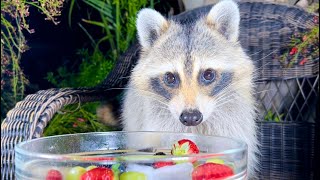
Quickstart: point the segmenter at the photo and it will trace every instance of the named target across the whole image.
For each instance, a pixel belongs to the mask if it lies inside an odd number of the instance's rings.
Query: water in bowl
[[[166,179],[192,179],[192,171],[199,165],[206,163],[206,161],[214,159],[222,160],[224,165],[232,168],[234,175],[225,179],[246,179],[247,153],[246,145],[242,143],[228,138],[175,133],[160,133],[138,132],[134,133],[122,132],[112,133],[89,133],[73,135],[67,135],[38,139],[22,143],[17,146],[15,163],[16,167],[15,174],[17,180],[45,180],[49,170],[58,170],[65,180],[72,168],[77,166],[86,167],[93,166],[110,168],[118,166],[120,173],[131,171],[135,171],[144,173],[146,178],[155,180]],[[181,139],[189,139],[196,142],[201,152],[198,155],[178,157],[170,155],[172,144]],[[157,169],[153,168],[154,164],[160,161],[175,162],[176,165],[161,168]],[[162,152],[167,155],[154,155],[158,152]]]

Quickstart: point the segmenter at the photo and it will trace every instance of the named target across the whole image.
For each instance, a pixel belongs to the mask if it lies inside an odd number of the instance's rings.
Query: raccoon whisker
[[[214,108],[218,110],[219,109],[227,104],[231,103],[231,102],[234,100],[230,99],[225,101],[221,101],[218,103],[216,103],[216,106]]]
[[[246,54],[250,57],[254,55],[262,52],[262,50],[260,50],[260,51],[252,53],[253,54]],[[248,51],[247,50],[247,52],[248,52]]]
[[[164,105],[168,107],[168,104],[156,98],[152,98],[151,96],[144,96],[147,98],[151,99]]]
[[[239,88],[241,88],[247,86],[242,84],[242,80],[235,82],[233,82],[227,86],[231,87],[229,86],[236,87],[238,88],[233,88],[232,90],[235,91],[239,90]],[[276,91],[276,89],[269,89],[265,90],[252,92],[253,94],[257,94],[265,91]],[[265,82],[260,82],[258,83],[252,83],[254,84],[258,84],[260,83],[261,84]],[[223,90],[225,90],[224,88]]]
[[[232,92],[232,90],[224,88],[221,92],[223,93],[218,94],[215,99],[210,100],[215,102],[216,103],[220,103],[218,102],[223,101],[228,98],[234,95],[236,93]]]
[[[226,112],[220,107],[226,106],[224,105],[231,102],[229,101],[225,101],[227,102],[224,102],[216,106],[213,111],[212,114],[215,114],[216,117],[218,117],[218,119],[226,119],[222,117],[226,117]]]
[[[258,62],[268,57],[273,54],[273,53],[277,51],[278,50],[275,50],[271,52],[265,56],[257,60],[253,60],[256,62],[257,61]]]
[[[277,89],[268,89],[266,90],[258,91],[251,93],[255,95],[258,94],[271,91],[277,91]]]
[[[119,90],[117,89],[122,90],[134,90],[135,93],[136,91],[138,90],[134,88],[130,88],[126,87],[127,88],[110,88],[106,90]],[[163,98],[161,96],[154,93],[150,91],[139,89],[139,91],[145,92],[155,96],[156,97]]]
[[[231,86],[235,86],[235,84],[237,88],[234,88],[231,90],[235,91],[239,90],[241,88],[246,86],[247,85],[242,85],[240,81],[238,82],[236,82],[232,84],[229,85]],[[272,91],[276,91],[276,89],[265,89],[265,90],[250,92],[255,95],[256,94],[262,93],[263,92]],[[263,82],[260,82],[261,85]],[[260,84],[258,83],[253,83],[256,84]],[[238,83],[240,84],[237,84]]]
[[[264,84],[266,82],[260,81],[256,82],[253,82],[253,85],[258,84]]]
[[[167,103],[162,101],[157,98],[160,97],[160,96],[153,93],[151,92],[145,91],[143,92],[150,93],[150,95],[154,95],[152,96],[145,96],[143,97],[148,98],[158,102],[166,106],[167,108],[169,105]]]
[[[139,89],[139,91],[141,91],[150,95],[153,95],[154,99],[153,97],[152,99],[157,101],[161,103],[166,106],[168,106],[168,104],[156,98],[162,98],[161,96],[154,93],[150,91],[144,90]],[[135,92],[138,90],[134,88],[109,88],[111,89],[115,89],[130,90],[134,90],[134,92]],[[150,98],[153,96],[143,96],[146,97]],[[136,93],[136,94],[140,94],[138,93]]]
[[[238,82],[234,82],[223,88],[220,92],[221,92],[223,93],[218,94],[214,100],[215,102],[219,102],[220,100],[224,101],[232,96],[237,95],[236,91],[237,92],[241,87],[243,87],[247,85],[242,85],[241,81],[236,81]],[[232,88],[226,89],[229,87],[238,87],[236,88]],[[255,94],[254,92],[253,94]],[[235,86],[236,85],[238,86]]]
[[[253,72],[253,74],[257,72],[259,72],[259,70],[260,70],[266,66],[271,64],[271,62],[267,62],[269,63],[266,63],[259,67],[256,67]]]
[[[223,94],[227,94],[231,92],[229,91],[233,91],[235,92],[239,90],[241,88],[247,86],[245,85],[240,85],[242,84],[238,81],[239,82],[231,83],[229,86],[229,87],[232,86],[234,87],[236,85],[237,88],[231,88],[233,89],[226,90],[227,87],[222,90]],[[258,94],[271,91],[278,91],[275,89],[268,89],[264,90],[251,92],[251,94],[255,95]],[[238,83],[240,84],[237,84]]]
[[[226,100],[227,99],[228,99],[236,94],[236,93],[230,90],[231,89],[227,89],[222,93],[217,95],[216,98],[211,100],[212,101],[216,102],[214,103],[219,103]]]
[[[234,89],[231,90],[230,89],[224,90],[223,93],[219,94],[216,99],[210,100],[212,101],[219,106],[215,107],[216,108],[218,108],[230,102],[235,101],[236,101],[239,96],[234,92],[238,91]],[[266,92],[273,90],[276,90],[274,89],[267,89],[269,90],[265,90],[252,93],[254,95],[259,93]],[[235,98],[229,98],[233,96]],[[232,92],[229,91],[234,91]],[[222,102],[224,103],[221,103]]]
[[[222,96],[218,99],[215,99],[217,100],[213,102],[218,105],[225,104],[231,102],[235,100],[234,98],[229,98],[233,96],[233,94],[231,95],[226,95]]]

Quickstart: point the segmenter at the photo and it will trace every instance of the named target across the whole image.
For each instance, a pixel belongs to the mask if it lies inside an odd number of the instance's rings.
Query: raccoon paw
[[[115,116],[113,112],[113,108],[112,105],[103,105],[97,108],[97,113],[98,121],[99,121],[104,124],[110,126],[117,126],[119,125],[119,121],[118,120]]]

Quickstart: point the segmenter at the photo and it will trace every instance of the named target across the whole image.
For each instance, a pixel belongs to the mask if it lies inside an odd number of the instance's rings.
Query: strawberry
[[[172,162],[158,161],[160,162],[155,162],[153,165],[153,167],[157,169],[158,168],[160,168],[166,166],[170,166],[175,164],[176,163]]]
[[[57,170],[52,169],[48,171],[46,178],[46,180],[62,180],[63,178],[62,179],[62,174]]]
[[[171,152],[172,155],[180,156],[183,155],[198,154],[199,152],[199,150],[196,144],[190,140],[186,139],[181,139],[183,140],[180,140],[176,143],[173,146]]]
[[[205,163],[195,168],[192,173],[192,180],[207,180],[220,179],[228,177],[234,175],[233,170],[229,167],[225,165],[221,164],[211,163]]]
[[[113,180],[114,178],[114,174],[112,170],[108,168],[100,167],[96,168],[95,168],[88,171],[81,176],[81,180]]]

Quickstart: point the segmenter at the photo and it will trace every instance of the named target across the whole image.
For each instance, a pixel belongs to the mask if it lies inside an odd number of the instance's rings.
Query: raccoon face
[[[239,101],[242,97],[244,104],[250,101],[251,95],[253,65],[250,59],[246,56],[238,42],[238,32],[240,19],[239,10],[236,4],[232,1],[222,1],[214,6],[207,15],[193,22],[181,24],[175,21],[165,19],[162,15],[155,11],[150,9],[144,9],[139,12],[137,22],[138,35],[140,43],[142,46],[142,52],[138,63],[134,69],[131,76],[131,81],[135,89],[141,94],[154,103],[158,103],[162,108],[166,110],[176,119],[186,126],[195,126],[209,119],[215,113],[232,111],[232,109],[228,108],[228,104],[233,101]]]

